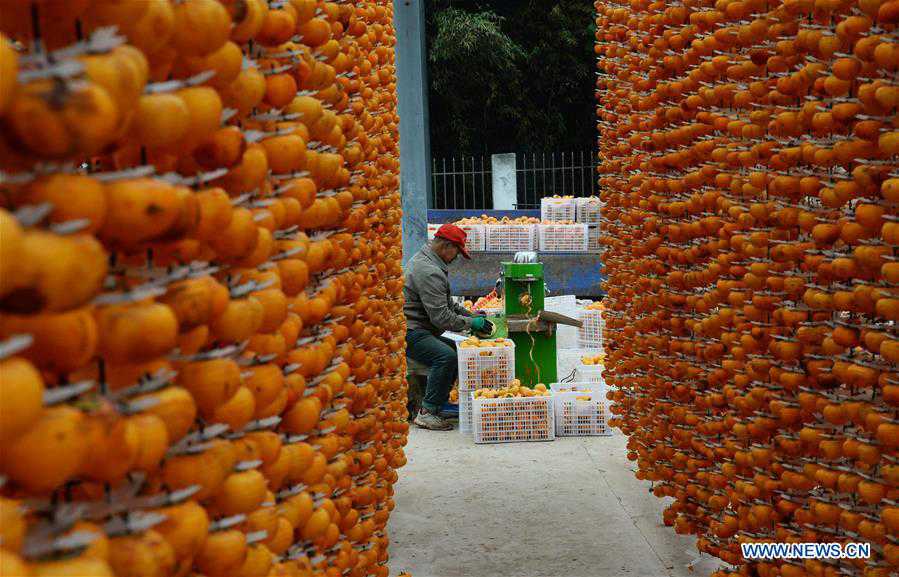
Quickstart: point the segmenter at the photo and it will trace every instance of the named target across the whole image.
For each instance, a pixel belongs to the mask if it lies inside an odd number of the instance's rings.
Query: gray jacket
[[[473,314],[457,303],[452,302],[449,285],[447,264],[429,246],[425,246],[408,262],[404,282],[404,311],[407,322],[407,330],[424,329],[438,335],[445,331],[457,331],[470,330]]]

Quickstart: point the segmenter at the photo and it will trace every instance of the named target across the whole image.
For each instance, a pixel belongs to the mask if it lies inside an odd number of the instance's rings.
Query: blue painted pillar
[[[403,237],[403,265],[427,241],[427,211],[431,202],[431,168],[427,92],[427,64],[425,32],[425,4],[423,0],[394,0],[394,23],[397,37],[396,50],[398,109],[400,120],[400,183],[403,213],[402,227]]]

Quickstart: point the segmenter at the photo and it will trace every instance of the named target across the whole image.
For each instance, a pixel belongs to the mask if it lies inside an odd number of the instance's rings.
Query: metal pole
[[[565,155],[564,150],[561,154],[561,167],[562,187],[561,194],[564,195],[566,194],[565,181]]]
[[[585,190],[584,179],[584,152],[582,149],[580,152],[580,176],[579,180],[581,193],[580,194],[581,197],[585,196],[584,194]]]
[[[427,213],[431,205],[430,147],[427,94],[427,74],[425,40],[425,4],[423,0],[396,0],[394,7],[394,20],[397,42],[395,47],[397,76],[398,110],[400,118],[400,188],[403,212],[403,265],[427,242]]]
[[[462,209],[467,208],[466,187],[466,175],[464,154],[461,158],[462,168],[461,166],[462,186]]]
[[[455,156],[451,158],[452,179],[453,187],[453,209],[457,209],[459,208],[458,204],[457,185],[457,173],[456,169]]]
[[[436,175],[437,169],[436,162],[436,158],[432,158],[431,161],[432,167],[431,174],[432,186],[431,191],[432,197],[430,201],[430,206],[433,206],[439,208],[438,204],[436,201],[437,177]]]
[[[543,151],[542,154],[541,164],[542,184],[541,197],[546,195],[546,168],[545,155],[545,151]]]
[[[484,162],[484,158],[483,153],[480,157],[481,165],[481,190],[482,194],[481,207],[482,209],[486,209],[486,186]]]
[[[553,195],[555,195],[556,187],[555,161],[555,150],[551,154],[551,173],[552,189]]]

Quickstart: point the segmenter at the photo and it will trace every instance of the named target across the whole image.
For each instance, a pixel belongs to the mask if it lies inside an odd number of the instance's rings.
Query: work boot
[[[452,424],[438,415],[432,413],[422,406],[419,413],[414,420],[414,424],[421,428],[429,430],[441,431],[452,430],[453,426]]]

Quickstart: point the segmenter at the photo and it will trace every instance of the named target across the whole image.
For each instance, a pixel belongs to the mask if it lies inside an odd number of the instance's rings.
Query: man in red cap
[[[419,427],[432,430],[449,430],[453,428],[451,423],[439,415],[440,408],[447,402],[449,394],[458,372],[457,355],[454,342],[439,335],[446,331],[465,331],[482,332],[493,329],[485,317],[475,315],[451,300],[448,267],[460,254],[466,258],[471,259],[465,247],[466,233],[456,225],[444,224],[437,231],[433,240],[414,255],[407,265],[404,288],[405,303],[407,356],[430,368],[425,395],[419,413],[413,421]]]

